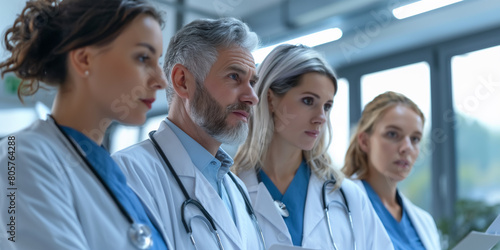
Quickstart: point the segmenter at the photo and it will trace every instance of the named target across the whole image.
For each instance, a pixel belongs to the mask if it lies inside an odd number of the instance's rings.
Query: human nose
[[[318,111],[316,111],[316,113],[312,120],[312,123],[316,124],[320,124],[321,125],[325,123],[327,119],[326,115],[327,115],[326,111],[322,108],[324,107],[320,107]]]
[[[259,100],[259,99],[250,81],[247,81],[247,85],[246,83],[243,87],[243,92],[240,97],[240,101],[245,103],[249,105],[249,106],[253,106],[257,104]]]
[[[165,74],[163,70],[159,64],[155,64],[157,65],[154,67],[149,68],[149,80],[148,84],[151,88],[156,90],[165,89],[167,85],[167,80]]]
[[[407,153],[414,149],[414,145],[412,144],[411,139],[410,137],[404,137],[401,142],[400,149],[400,153],[403,154]]]

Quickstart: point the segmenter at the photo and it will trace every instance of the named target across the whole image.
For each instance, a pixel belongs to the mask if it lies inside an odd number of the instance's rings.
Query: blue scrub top
[[[285,204],[289,212],[289,216],[283,218],[291,235],[293,244],[296,246],[302,246],[303,223],[305,206],[308,186],[311,172],[305,160],[303,160],[296,173],[285,194],[282,194],[267,175],[261,170],[259,174],[260,179],[265,185],[274,200],[279,200]]]
[[[152,232],[153,246],[148,249],[155,250],[162,250],[167,249],[166,243],[161,235],[148,216],[145,208],[138,197],[130,188],[126,182],[126,177],[120,169],[118,165],[114,162],[109,153],[106,149],[97,145],[96,143],[80,132],[69,127],[61,126],[61,127],[65,133],[75,140],[84,152],[91,166],[110,189],[112,193],[117,199],[136,223],[141,223],[148,226]],[[124,237],[128,237],[128,235],[124,235]]]
[[[398,190],[396,193],[396,199],[398,203],[402,209],[402,218],[400,222],[396,220],[383,204],[380,198],[370,185],[369,183],[364,180],[361,180],[367,192],[369,198],[375,210],[382,222],[394,246],[394,250],[419,249],[425,249],[407,213],[401,198]]]

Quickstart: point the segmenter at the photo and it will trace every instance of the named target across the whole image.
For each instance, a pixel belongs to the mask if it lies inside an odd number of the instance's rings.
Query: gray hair
[[[295,87],[299,84],[301,76],[307,73],[314,72],[326,75],[333,82],[336,94],[337,90],[337,81],[333,71],[322,55],[311,48],[301,45],[280,45],[269,54],[258,68],[257,72],[259,79],[255,87],[260,101],[257,107],[254,115],[251,119],[249,125],[249,135],[246,141],[239,149],[234,160],[234,171],[239,174],[246,170],[257,168],[262,165],[265,155],[268,150],[274,131],[274,126],[273,115],[269,109],[269,104],[267,96],[270,88],[277,96],[283,96],[291,89]],[[316,175],[321,178],[331,178],[333,175],[337,180],[337,187],[341,182],[344,176],[340,171],[336,171],[333,167],[331,159],[326,151],[331,141],[331,136],[323,135],[312,150],[303,152],[308,164]],[[331,135],[331,123],[329,117],[327,117],[327,123],[328,135]]]
[[[238,46],[249,51],[253,51],[258,46],[259,42],[257,34],[251,31],[247,25],[238,19],[232,18],[222,18],[218,19],[204,19],[196,20],[188,24],[181,29],[171,38],[165,58],[164,69],[168,81],[167,92],[167,99],[170,107],[175,92],[173,89],[171,76],[173,67],[177,64],[181,64],[187,68],[194,76],[197,83],[202,83],[205,79],[218,56],[218,49],[223,49]]]

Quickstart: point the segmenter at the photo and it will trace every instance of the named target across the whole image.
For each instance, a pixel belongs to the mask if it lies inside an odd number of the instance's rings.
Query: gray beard
[[[197,88],[193,100],[190,105],[191,112],[188,113],[193,122],[204,130],[208,134],[215,139],[223,144],[236,145],[242,144],[247,138],[249,129],[248,127],[248,123],[241,121],[234,127],[230,127],[226,122],[228,115],[234,110],[244,110],[250,114],[252,110],[249,106],[243,103],[230,104],[226,109],[220,106],[217,102],[203,86],[202,84],[197,83]]]

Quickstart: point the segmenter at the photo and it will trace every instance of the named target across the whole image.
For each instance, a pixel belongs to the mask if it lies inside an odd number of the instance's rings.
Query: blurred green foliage
[[[485,232],[489,226],[500,213],[500,205],[489,205],[482,201],[469,200],[465,199],[461,199],[456,202],[455,211],[456,211],[455,218],[446,220],[442,220],[437,223],[438,228],[441,232],[443,238],[448,240],[449,249],[453,248],[458,243],[471,231]],[[492,249],[500,249],[499,245]]]

